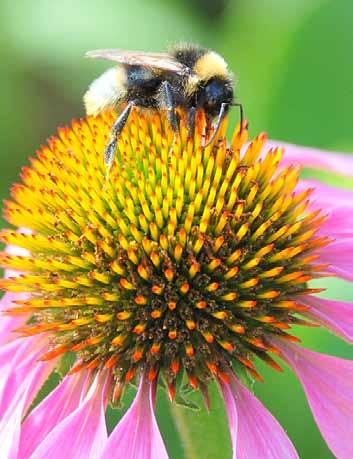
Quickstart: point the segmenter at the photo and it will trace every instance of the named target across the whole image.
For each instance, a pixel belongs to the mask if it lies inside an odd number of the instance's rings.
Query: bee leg
[[[137,105],[136,101],[130,101],[121,113],[113,125],[110,132],[111,136],[109,141],[107,145],[106,145],[104,157],[105,159],[105,163],[108,169],[109,170],[113,162],[116,150],[117,144],[117,139],[119,135],[122,131],[127,121],[133,106]]]
[[[196,111],[196,107],[191,107],[189,111],[188,112],[188,120],[187,118],[188,126],[188,134],[190,138],[192,138],[194,137],[195,127]]]
[[[176,110],[176,104],[174,90],[171,84],[167,81],[163,81],[161,84],[159,96],[159,102],[160,108],[167,110],[167,118],[172,129],[176,134],[179,130],[178,121]]]
[[[212,117],[206,113],[205,116],[205,128],[203,136],[202,136],[206,143],[206,141],[207,137],[210,132],[210,131],[212,127]]]
[[[227,109],[229,104],[225,103],[222,103],[221,106],[214,130],[214,131],[211,137],[205,146],[205,148],[211,144],[214,140],[219,130],[221,123],[225,116],[227,112]]]

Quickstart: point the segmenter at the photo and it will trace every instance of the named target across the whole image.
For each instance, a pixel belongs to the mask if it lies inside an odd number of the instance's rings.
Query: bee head
[[[213,117],[217,116],[221,108],[222,103],[232,104],[234,96],[232,86],[229,81],[219,78],[213,78],[207,82],[202,91],[200,95],[199,102],[203,107],[206,113]]]

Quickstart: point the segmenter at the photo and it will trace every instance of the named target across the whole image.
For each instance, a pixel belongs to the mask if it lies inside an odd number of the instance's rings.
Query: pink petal
[[[311,308],[303,314],[313,319],[329,329],[339,336],[351,343],[353,343],[353,303],[341,301],[335,301],[311,295],[306,295],[304,296],[296,297],[299,302]]]
[[[349,190],[322,183],[320,181],[312,179],[301,179],[297,185],[296,190],[300,192],[310,188],[315,188],[310,198],[312,202],[312,205],[323,210],[323,212],[334,209],[338,207],[348,208],[353,209],[353,190]],[[346,217],[349,217],[348,213]]]
[[[310,188],[314,188],[313,192],[310,196],[310,208],[313,210],[321,210],[321,213],[327,217],[325,221],[321,225],[318,232],[319,235],[324,235],[337,240],[341,238],[353,238],[353,190],[349,190],[341,189],[321,183],[315,180],[300,180],[296,188],[296,192],[301,192]]]
[[[353,281],[353,238],[345,238],[343,237],[331,243],[326,247],[320,251],[320,256],[319,263],[328,263],[329,267],[325,270],[343,279]]]
[[[238,447],[238,413],[236,401],[236,398],[230,384],[227,384],[220,381],[220,386],[222,391],[228,418],[229,428],[231,439],[233,451],[233,459],[236,459],[237,455]]]
[[[148,380],[146,376],[142,375],[138,391],[134,401],[109,438],[101,459],[168,459],[168,455],[163,442],[154,414],[154,385]]]
[[[66,376],[62,382],[33,410],[25,420],[22,426],[19,453],[20,459],[27,459],[44,439],[59,423],[73,412],[79,405],[83,386],[86,376],[84,372],[81,372],[72,376]]]
[[[18,457],[19,444],[21,428],[21,421],[24,415],[26,406],[30,398],[31,402],[36,394],[37,393],[33,393],[33,382],[39,377],[41,377],[42,368],[39,365],[36,369],[31,371],[27,374],[26,381],[28,385],[22,385],[23,392],[17,395],[19,395],[10,406],[2,415],[0,423],[0,433],[1,457],[8,459],[17,459]]]
[[[344,207],[338,207],[329,211],[327,220],[322,224],[319,230],[318,234],[327,236],[333,239],[339,240],[341,238],[348,238],[353,239],[353,205],[352,208]]]
[[[323,169],[348,176],[353,176],[353,157],[348,154],[325,151],[313,148],[303,146],[299,146],[279,141],[268,141],[265,146],[269,148],[280,147],[285,147],[285,153],[281,163],[281,165],[286,166],[297,164],[303,167]]]
[[[7,310],[11,309],[14,300],[24,300],[29,297],[28,293],[20,293],[6,292],[0,301],[0,345],[2,345],[6,342],[18,336],[11,331],[23,325],[28,320],[28,315],[12,316],[6,314]],[[26,250],[16,246],[8,245],[5,249],[6,252],[13,255],[28,256],[29,252]],[[3,273],[5,278],[20,276],[21,272],[8,269]],[[21,232],[28,233],[25,229]]]
[[[25,399],[27,391],[23,393],[21,398],[17,400],[17,403],[13,410],[8,411],[2,414],[2,419],[0,423],[1,433],[0,432],[1,450],[1,454],[4,459],[17,459],[18,457],[19,440],[21,428],[21,422],[24,410]]]
[[[14,300],[25,300],[29,295],[25,293],[11,292],[6,292],[0,301],[0,346],[18,337],[18,334],[14,333],[15,329],[23,325],[26,321],[28,317],[27,315],[16,315],[12,316],[7,314],[1,314],[5,311],[11,309]]]
[[[106,375],[95,376],[95,378],[82,404],[61,422],[49,433],[30,457],[32,459],[60,459],[64,458],[81,459],[97,459],[101,457],[101,451],[103,450],[107,440],[107,435],[105,423],[106,385],[102,382]]]
[[[254,395],[231,373],[229,373],[230,381],[229,383],[220,382],[225,402],[233,447],[233,459],[285,459],[298,458],[298,455],[290,440],[278,422]]]
[[[4,251],[11,255],[23,256],[24,257],[29,256],[29,251],[20,247],[13,245],[7,245]],[[14,270],[10,269],[6,269],[5,272],[4,276],[5,278],[10,277],[14,277],[18,276],[21,272]],[[31,231],[24,228],[21,228],[19,232],[26,234],[31,234],[32,232]]]
[[[302,384],[316,422],[325,440],[335,456],[340,459],[353,459],[353,362],[346,360],[318,353],[300,347],[276,337],[273,342],[281,351],[285,360],[296,373]]]
[[[27,376],[31,372],[33,368],[38,366],[38,357],[44,353],[43,344],[43,340],[39,341],[37,337],[19,339],[2,346],[0,353],[1,390],[0,393],[0,413],[4,413],[15,399],[22,395],[24,387],[28,385]]]
[[[347,280],[353,281],[353,192],[345,190],[341,190],[311,181],[303,181],[298,184],[297,191],[302,191],[302,189],[307,189],[308,184],[316,186],[315,190],[312,197],[311,207],[314,209],[323,209],[323,214],[327,214],[327,218],[318,231],[318,235],[322,235],[327,236],[333,240],[329,245],[320,250],[320,258],[317,263],[326,263],[330,265],[326,271]]]
[[[19,443],[22,419],[26,411],[36,396],[38,391],[53,369],[54,362],[37,362],[39,354],[44,352],[44,349],[40,349],[33,340],[29,338],[11,342],[1,348],[0,363],[1,380],[0,395],[0,433],[1,457],[8,459],[16,459],[18,454]],[[26,345],[34,345],[32,353]],[[5,362],[4,358],[9,358]]]

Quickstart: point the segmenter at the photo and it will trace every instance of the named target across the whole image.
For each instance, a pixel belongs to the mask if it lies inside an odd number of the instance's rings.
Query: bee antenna
[[[242,133],[244,118],[244,114],[243,105],[241,103],[235,102],[230,104],[230,105],[234,107],[239,107],[240,117],[240,134]]]

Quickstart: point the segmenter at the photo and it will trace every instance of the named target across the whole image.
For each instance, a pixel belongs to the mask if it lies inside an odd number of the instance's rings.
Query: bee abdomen
[[[96,115],[105,110],[113,108],[126,97],[127,91],[127,76],[125,68],[119,66],[110,69],[103,73],[100,77],[93,81],[84,96],[84,102],[87,114],[90,115]]]

